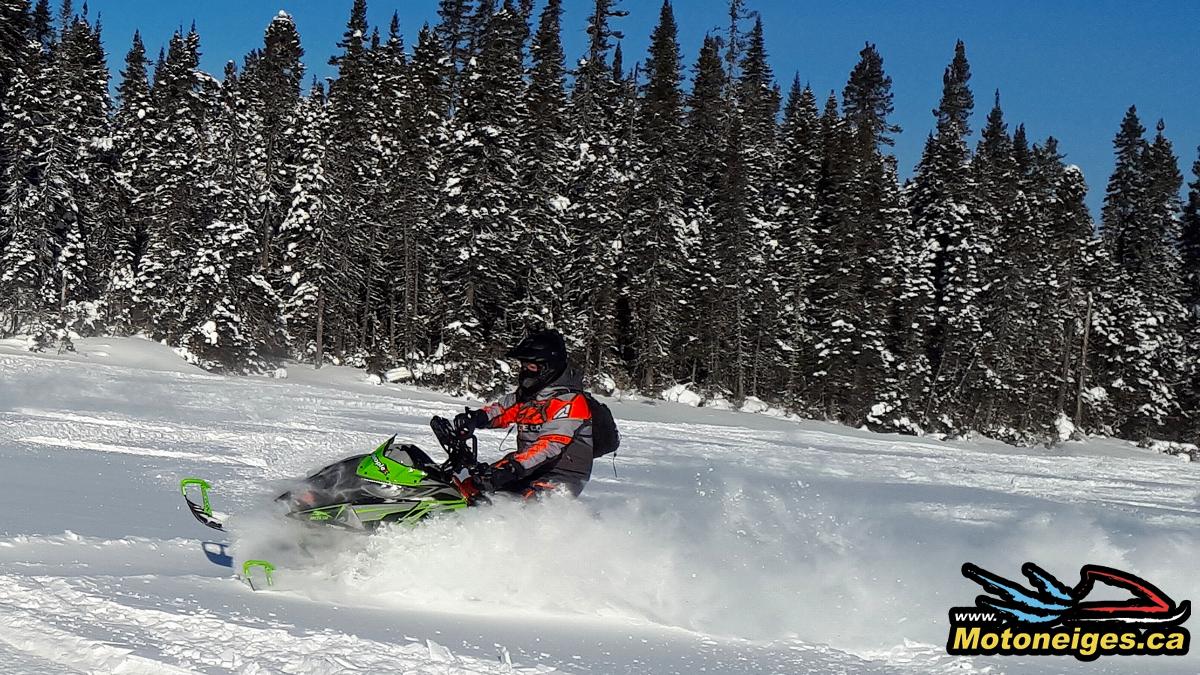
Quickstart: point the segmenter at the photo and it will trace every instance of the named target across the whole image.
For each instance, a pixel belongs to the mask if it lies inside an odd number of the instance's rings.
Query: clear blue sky
[[[1113,163],[1111,141],[1128,106],[1135,103],[1150,134],[1158,118],[1164,118],[1187,182],[1200,140],[1200,0],[995,0],[991,2],[935,0],[890,1],[748,0],[748,6],[763,16],[767,47],[777,76],[785,88],[795,72],[823,98],[831,89],[840,93],[865,41],[876,42],[895,85],[895,121],[903,127],[895,148],[903,175],[910,175],[933,123],[931,112],[940,97],[942,71],[950,59],[956,38],[965,40],[976,100],[975,129],[979,129],[998,88],[1011,129],[1023,121],[1032,140],[1054,134],[1069,162],[1082,166],[1091,189],[1089,202],[1096,213]],[[140,28],[152,56],[176,28],[195,21],[201,36],[203,68],[218,75],[226,62],[261,44],[263,29],[281,8],[294,15],[304,44],[309,74],[333,75],[327,61],[343,31],[352,0],[90,0],[90,15],[100,14],[115,79],[135,27]],[[674,0],[681,45],[689,70],[705,33],[725,29],[727,0]],[[368,0],[370,21],[384,30],[396,10],[410,47],[422,22],[436,23],[436,0]],[[656,0],[623,0],[630,16],[616,23],[623,32],[627,65],[642,59],[661,3]],[[569,62],[583,54],[589,0],[565,0],[564,43]]]

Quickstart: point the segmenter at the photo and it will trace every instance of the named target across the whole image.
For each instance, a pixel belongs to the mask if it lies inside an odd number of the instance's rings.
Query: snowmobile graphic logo
[[[385,475],[388,475],[390,472],[388,468],[385,463],[380,460],[376,455],[372,454],[371,458],[373,462],[380,472]]]
[[[950,635],[947,642],[947,652],[958,655],[1028,654],[1059,655],[1070,654],[1082,660],[1091,660],[1105,654],[1182,655],[1188,652],[1189,632],[1180,625],[1190,617],[1190,600],[1176,602],[1159,588],[1139,576],[1113,568],[1088,564],[1081,568],[1079,582],[1070,587],[1031,561],[1022,565],[1022,572],[1031,584],[1030,588],[967,562],[961,568],[963,576],[979,585],[987,594],[977,596],[975,607],[958,607],[950,610]],[[1095,595],[1129,594],[1122,600],[1087,600],[1099,588],[1105,589]]]

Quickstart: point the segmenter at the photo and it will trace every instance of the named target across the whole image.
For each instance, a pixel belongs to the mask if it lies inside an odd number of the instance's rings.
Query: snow
[[[662,392],[661,397],[666,401],[679,403],[690,406],[700,406],[703,401],[702,397],[698,394],[690,389],[687,384],[677,384]]]
[[[1070,440],[1076,432],[1076,426],[1072,420],[1064,414],[1060,413],[1055,422],[1056,437],[1060,442]]]
[[[563,213],[567,212],[571,205],[570,199],[561,195],[556,195],[549,200],[550,208],[559,213]]]
[[[360,369],[289,364],[289,379],[213,377],[181,361],[166,347],[144,339],[80,339],[78,354],[30,354],[10,340],[0,345],[0,618],[0,660],[5,672],[34,673],[700,673],[1196,673],[1200,657],[1102,658],[1092,663],[1034,657],[965,659],[944,654],[947,608],[971,603],[978,589],[959,575],[963,561],[1014,573],[1029,559],[1067,580],[1085,563],[1112,565],[1142,575],[1177,600],[1196,598],[1191,562],[1200,544],[1200,465],[1125,442],[1092,440],[1047,448],[1017,448],[982,439],[950,443],[705,407],[687,387],[674,388],[682,404],[638,398],[606,399],[620,423],[623,442],[614,464],[601,460],[583,497],[524,504],[510,502],[375,535],[335,537],[310,560],[292,560],[274,542],[293,539],[290,525],[261,510],[283,481],[346,455],[367,450],[391,435],[432,448],[428,417],[480,404],[411,387],[367,384]],[[177,481],[187,475],[212,480],[214,506],[231,514],[229,536],[203,528],[181,507]],[[260,553],[280,563],[276,590],[254,593],[223,566]],[[484,432],[480,450],[490,458],[502,451],[503,432]]]
[[[219,341],[219,335],[216,322],[211,319],[203,324],[200,328],[201,333],[203,334],[207,343],[211,345],[217,345]]]

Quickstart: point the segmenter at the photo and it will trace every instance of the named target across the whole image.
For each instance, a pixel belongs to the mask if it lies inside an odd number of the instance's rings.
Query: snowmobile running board
[[[191,513],[201,523],[213,529],[224,531],[224,526],[220,519],[214,515],[210,503],[208,493],[211,488],[208,482],[199,478],[184,478],[180,483],[180,489]],[[197,486],[200,492],[201,504],[194,503],[188,494],[189,486]]]

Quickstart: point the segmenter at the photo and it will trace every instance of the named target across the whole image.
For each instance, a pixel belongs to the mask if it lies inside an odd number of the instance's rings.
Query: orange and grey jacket
[[[582,380],[569,365],[562,375],[542,389],[531,401],[517,402],[515,393],[508,394],[500,401],[484,407],[491,428],[504,428],[514,424],[518,426],[517,449],[494,464],[498,469],[509,463],[519,479],[501,489],[515,492],[538,491],[563,486],[578,495],[590,477],[593,458],[592,419],[587,400],[582,394]]]

